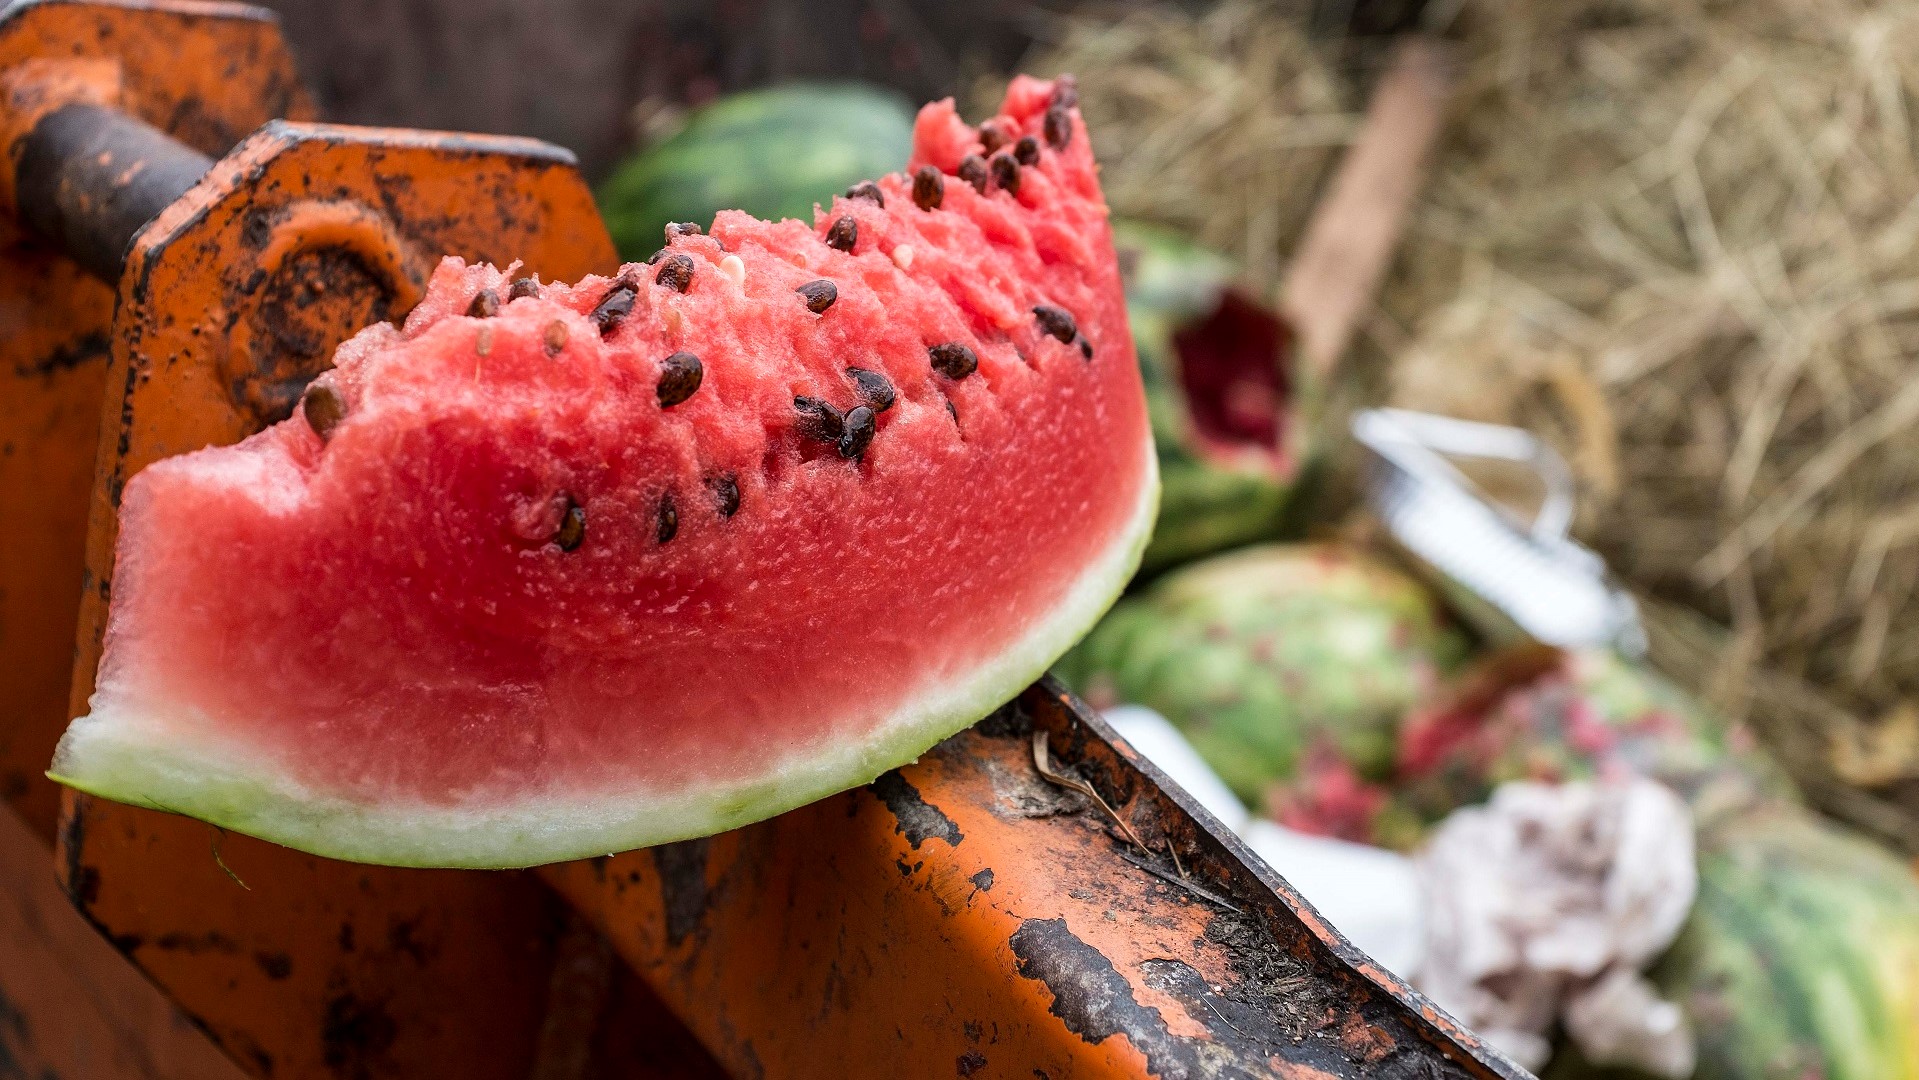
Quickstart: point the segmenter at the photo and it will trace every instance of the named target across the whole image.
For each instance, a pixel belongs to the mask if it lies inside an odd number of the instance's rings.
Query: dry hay
[[[1174,227],[1239,261],[1246,284],[1264,293],[1277,286],[1291,242],[1300,234],[1322,178],[1359,127],[1348,84],[1299,30],[1299,18],[1267,4],[1228,0],[1195,17],[1171,5],[1143,5],[1110,11],[1096,7],[1055,27],[1056,40],[1026,67],[1043,76],[1070,71],[1078,78],[1082,107],[1101,163],[1103,189],[1116,216]],[[983,88],[979,104],[997,104],[996,89]]]
[[[1820,805],[1919,852],[1919,376],[1919,180],[1913,126],[1919,83],[1919,3],[1848,0],[1444,0],[1462,53],[1452,123],[1358,362],[1387,381],[1394,403],[1526,425],[1554,439],[1574,462],[1586,494],[1580,529],[1653,604],[1657,658],[1762,731]],[[1073,27],[1048,63],[1078,71],[1118,210],[1176,221],[1244,256],[1258,283],[1270,283],[1325,172],[1324,145],[1310,159],[1274,132],[1335,130],[1349,104],[1288,11],[1233,0],[1195,19],[1157,12]]]

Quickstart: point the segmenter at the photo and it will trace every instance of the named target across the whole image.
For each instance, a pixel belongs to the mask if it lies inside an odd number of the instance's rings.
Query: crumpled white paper
[[[1678,1007],[1661,1000],[1639,972],[1669,946],[1684,922],[1698,888],[1690,811],[1671,791],[1654,781],[1636,778],[1614,782],[1554,784],[1515,782],[1500,787],[1488,805],[1459,809],[1440,824],[1416,859],[1427,906],[1425,957],[1414,983],[1433,1000],[1523,1065],[1538,1069],[1549,1057],[1548,1033],[1557,1018],[1587,1058],[1595,1063],[1629,1065],[1675,1080],[1690,1076],[1696,1063],[1692,1035]]]

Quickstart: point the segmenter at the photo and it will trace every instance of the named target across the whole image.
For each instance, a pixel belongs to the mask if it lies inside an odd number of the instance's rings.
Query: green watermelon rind
[[[214,760],[202,746],[182,747],[176,732],[195,726],[180,717],[146,725],[96,701],[94,714],[76,721],[61,741],[48,777],[87,794],[203,820],[220,827],[323,856],[378,865],[508,869],[592,857],[723,832],[771,817],[866,783],[916,757],[1005,704],[1040,676],[1103,617],[1136,571],[1150,539],[1159,499],[1157,464],[1149,438],[1139,504],[1108,550],[1085,569],[1052,611],[998,657],[976,668],[957,685],[934,689],[907,703],[883,730],[861,740],[803,747],[789,755],[790,767],[768,779],[625,798],[600,796],[572,806],[538,793],[522,806],[470,811],[437,807],[373,808],[322,796],[275,777],[259,760]]]

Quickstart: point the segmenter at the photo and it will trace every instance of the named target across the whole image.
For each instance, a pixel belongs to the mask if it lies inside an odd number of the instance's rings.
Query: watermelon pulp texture
[[[1157,483],[1149,427],[1095,164],[1069,88],[1022,78],[1011,84],[994,134],[1013,142],[980,190],[954,173],[987,148],[945,101],[917,118],[911,175],[884,176],[870,195],[837,199],[810,224],[720,213],[707,235],[676,235],[656,262],[519,297],[507,271],[446,261],[403,328],[376,325],[346,343],[297,416],[237,445],[161,461],[134,477],[123,498],[113,605],[92,709],[62,739],[51,774],[89,793],[179,812],[322,855],[403,865],[516,866],[615,851],[728,829],[870,780],[1009,700],[1095,622],[1135,569],[1155,515]],[[875,372],[895,399],[881,410]]]

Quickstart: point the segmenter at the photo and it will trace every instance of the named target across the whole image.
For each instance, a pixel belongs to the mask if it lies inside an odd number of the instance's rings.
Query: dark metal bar
[[[139,230],[198,181],[212,167],[212,160],[151,125],[124,113],[88,104],[70,104],[45,116],[24,140],[15,176],[21,218],[37,231],[59,242],[70,257],[107,283],[117,283],[128,246]]]

